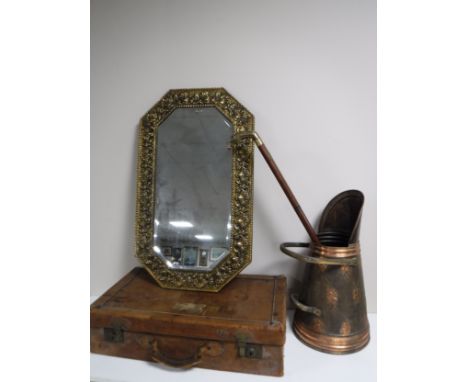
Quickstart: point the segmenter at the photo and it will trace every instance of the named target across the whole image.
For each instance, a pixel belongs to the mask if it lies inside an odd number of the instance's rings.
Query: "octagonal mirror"
[[[254,117],[241,104],[222,88],[170,90],[143,118],[140,128],[138,163],[136,237],[136,256],[160,285],[166,288],[211,291],[218,291],[251,262],[252,230],[253,147],[251,140],[233,141],[233,134],[254,131]]]

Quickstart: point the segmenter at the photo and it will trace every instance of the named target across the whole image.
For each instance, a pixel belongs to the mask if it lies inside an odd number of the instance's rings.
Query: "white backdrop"
[[[376,312],[376,0],[311,0],[307,1],[209,0],[186,1],[176,0],[91,0],[91,295],[99,295],[138,263],[133,257],[133,232],[135,199],[136,131],[139,120],[167,90],[173,88],[224,87],[255,115],[257,128],[310,219],[315,224],[327,202],[339,192],[353,188],[363,191],[366,197],[360,237],[361,241],[365,283],[369,312]],[[279,244],[285,241],[307,241],[307,235],[263,159],[257,150],[255,161],[253,261],[244,273],[287,274],[290,287],[297,288],[301,275],[301,266],[278,250]]]

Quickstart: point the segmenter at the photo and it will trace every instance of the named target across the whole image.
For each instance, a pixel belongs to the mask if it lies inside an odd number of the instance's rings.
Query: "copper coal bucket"
[[[329,202],[321,217],[318,236],[321,244],[311,243],[283,243],[280,248],[284,253],[306,263],[302,289],[299,295],[292,294],[291,298],[296,307],[293,325],[293,329],[297,337],[308,346],[321,351],[334,354],[345,354],[355,352],[366,346],[369,341],[369,329],[358,236],[364,196],[360,191],[350,190],[339,194]],[[291,251],[292,247],[310,248],[306,255]]]

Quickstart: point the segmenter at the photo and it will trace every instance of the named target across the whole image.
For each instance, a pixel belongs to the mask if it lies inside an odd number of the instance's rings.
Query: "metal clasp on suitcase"
[[[257,344],[247,343],[247,336],[242,334],[236,335],[238,350],[238,355],[243,358],[261,359],[263,354],[263,349],[262,345]]]
[[[104,340],[107,341],[116,343],[120,343],[124,342],[124,331],[122,327],[118,326],[113,326],[115,327],[108,327],[104,328]]]

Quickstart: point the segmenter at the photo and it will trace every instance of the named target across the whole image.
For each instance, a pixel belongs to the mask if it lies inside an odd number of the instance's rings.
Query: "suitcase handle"
[[[163,364],[170,367],[186,369],[190,368],[195,366],[201,362],[201,358],[203,351],[207,348],[207,344],[205,343],[199,346],[192,356],[180,359],[173,358],[166,355],[161,352],[158,346],[157,340],[154,340],[152,347],[152,352],[151,357],[153,361]]]
[[[300,254],[290,250],[289,247],[298,248],[309,248],[311,244],[302,242],[288,242],[280,244],[280,250],[287,255],[304,262],[313,264],[332,265],[356,265],[357,261],[356,257],[346,258],[330,258],[311,256]]]

